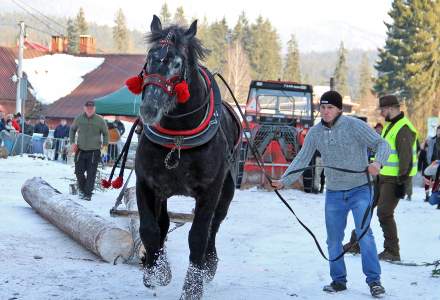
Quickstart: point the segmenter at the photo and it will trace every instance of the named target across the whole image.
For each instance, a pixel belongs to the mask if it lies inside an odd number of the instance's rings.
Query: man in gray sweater
[[[384,140],[365,122],[355,118],[342,115],[342,96],[335,91],[328,91],[321,96],[320,103],[320,113],[323,121],[311,128],[300,151],[280,180],[272,180],[272,187],[280,189],[299,179],[300,173],[296,173],[286,176],[290,172],[307,166],[316,150],[321,153],[323,165],[358,171],[367,170],[370,175],[378,175],[381,166],[386,162],[390,152],[388,143]],[[352,212],[358,238],[365,228],[361,228],[364,214],[372,200],[368,183],[367,173],[348,173],[336,170],[325,168],[326,183],[325,214],[329,258],[333,259],[343,252],[343,241],[348,213]],[[374,238],[370,228],[360,241],[363,271],[372,296],[379,297],[383,295],[385,291],[380,281],[381,270]],[[330,263],[330,275],[333,281],[322,289],[327,292],[337,292],[346,290],[346,269],[343,257]],[[376,160],[372,163],[368,164],[368,147],[376,151]],[[371,214],[365,223],[369,225]]]

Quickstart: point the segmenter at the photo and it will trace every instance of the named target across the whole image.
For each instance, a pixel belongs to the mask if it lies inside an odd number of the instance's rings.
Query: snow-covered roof
[[[23,71],[27,73],[29,82],[33,85],[33,92],[36,99],[44,104],[50,104],[63,97],[71,93],[76,87],[80,85],[83,80],[83,76],[100,66],[104,61],[104,57],[82,57],[65,54],[56,54],[52,55],[47,55],[23,60]]]

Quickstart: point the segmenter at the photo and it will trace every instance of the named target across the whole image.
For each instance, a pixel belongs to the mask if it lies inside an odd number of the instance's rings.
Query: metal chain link
[[[169,170],[176,168],[179,164],[180,158],[180,152],[181,148],[184,138],[181,136],[177,136],[175,139],[175,145],[166,156],[164,161],[165,167]],[[172,155],[177,149],[178,155],[178,156],[174,164],[170,165],[170,162]]]

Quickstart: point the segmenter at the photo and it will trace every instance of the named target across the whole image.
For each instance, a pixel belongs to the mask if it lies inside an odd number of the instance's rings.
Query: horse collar
[[[207,70],[201,67],[199,69],[203,76],[209,91],[209,99],[207,104],[205,117],[197,127],[189,130],[172,130],[161,127],[159,124],[153,125],[144,125],[144,133],[149,140],[154,143],[170,149],[177,149],[176,146],[183,150],[193,148],[205,144],[214,136],[218,129],[222,110],[222,102],[219,89],[211,74]]]

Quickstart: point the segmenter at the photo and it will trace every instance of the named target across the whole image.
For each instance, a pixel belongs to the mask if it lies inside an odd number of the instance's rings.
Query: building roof
[[[65,118],[70,119],[75,117],[82,112],[85,102],[110,94],[122,87],[127,79],[138,74],[144,65],[145,55],[115,54],[99,54],[95,55],[86,55],[96,57],[103,57],[105,60],[99,67],[84,76],[84,81],[68,95],[59,99],[47,107],[44,113],[47,118]]]
[[[7,100],[16,101],[16,84],[11,79],[14,74],[16,74],[16,68],[17,70],[16,62],[18,50],[17,48],[4,47],[0,47],[0,100]],[[37,50],[31,49],[26,49],[24,52],[24,58],[31,58],[40,56],[46,53]],[[28,92],[28,97],[33,99],[32,95]]]

